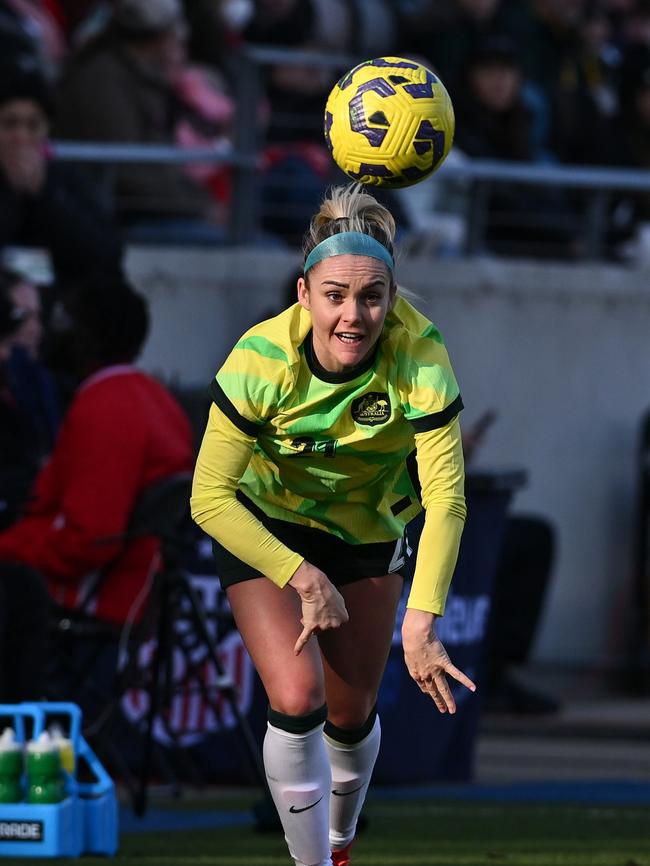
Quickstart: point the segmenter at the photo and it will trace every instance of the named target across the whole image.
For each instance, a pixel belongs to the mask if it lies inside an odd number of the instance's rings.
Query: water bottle
[[[48,727],[48,731],[52,741],[58,750],[60,755],[62,768],[70,775],[74,775],[76,761],[74,751],[72,740],[66,735],[62,727],[59,724],[55,723]]]
[[[60,752],[47,731],[43,731],[37,739],[30,741],[27,745],[27,771],[28,781],[27,802],[33,804],[51,804],[60,802],[65,798],[64,781]]]
[[[6,728],[0,737],[0,804],[20,802],[23,798],[22,774],[23,770],[23,752],[21,744],[16,741],[14,729]]]

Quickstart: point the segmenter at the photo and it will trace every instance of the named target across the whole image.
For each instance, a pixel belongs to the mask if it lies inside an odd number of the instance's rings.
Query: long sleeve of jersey
[[[420,540],[414,577],[408,600],[407,607],[443,615],[446,599],[457,558],[466,512],[464,492],[464,464],[459,422],[457,416],[446,426],[415,435],[418,471],[422,492],[422,503],[425,510],[425,521]]]
[[[281,587],[288,582],[304,558],[280,542],[235,497],[239,482],[250,460],[255,440],[230,422],[213,403],[195,468],[191,500],[191,516],[202,529],[236,556]]]

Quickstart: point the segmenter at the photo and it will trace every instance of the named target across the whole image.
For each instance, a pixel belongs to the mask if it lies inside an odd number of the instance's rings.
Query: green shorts
[[[325,531],[269,517],[244,495],[238,492],[237,498],[277,539],[324,572],[335,586],[351,583],[369,577],[377,577],[392,573],[401,573],[409,553],[406,535],[393,541],[363,544],[351,544]],[[213,550],[217,572],[223,589],[240,582],[260,577],[260,572],[239,559],[219,543],[213,540]]]

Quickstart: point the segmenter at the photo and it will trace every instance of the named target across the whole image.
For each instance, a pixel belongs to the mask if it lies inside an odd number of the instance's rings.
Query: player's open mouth
[[[358,343],[363,340],[363,334],[348,333],[342,332],[344,333],[336,333],[335,336],[342,342],[346,344],[353,345]]]

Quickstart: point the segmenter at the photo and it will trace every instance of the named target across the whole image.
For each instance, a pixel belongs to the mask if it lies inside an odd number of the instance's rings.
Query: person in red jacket
[[[148,317],[145,301],[117,276],[108,276],[73,292],[65,304],[71,327],[68,342],[82,378],[63,423],[50,460],[38,475],[25,516],[0,535],[0,587],[18,585],[25,571],[43,574],[53,601],[66,609],[74,609],[99,568],[106,570],[91,612],[100,619],[120,623],[138,612],[157,561],[158,541],[150,536],[99,544],[98,540],[124,535],[133,509],[144,491],[159,479],[191,469],[193,452],[191,427],[182,409],[162,385],[132,365],[147,335]],[[0,627],[0,669],[20,658],[20,650]]]

